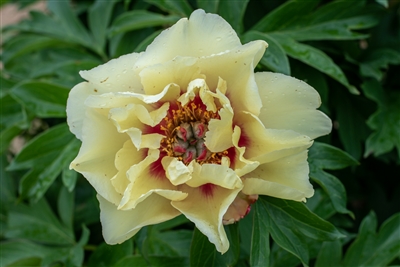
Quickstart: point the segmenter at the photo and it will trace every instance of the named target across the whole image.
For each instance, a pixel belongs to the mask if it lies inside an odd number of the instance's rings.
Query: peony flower
[[[331,129],[331,120],[317,109],[321,104],[319,95],[314,89],[302,81],[281,74],[266,72],[254,73],[254,69],[267,48],[267,42],[255,41],[243,45],[230,25],[219,16],[199,10],[193,12],[189,19],[183,18],[170,28],[162,32],[144,52],[125,55],[88,71],[81,71],[80,75],[87,81],[78,84],[71,90],[67,105],[68,122],[70,129],[82,142],[79,153],[71,164],[71,168],[83,174],[97,192],[101,211],[101,220],[105,241],[109,244],[121,243],[133,236],[144,226],[167,221],[183,213],[223,254],[228,250],[229,244],[223,225],[236,222],[245,216],[260,194],[303,202],[314,194],[308,175],[307,150],[315,138],[329,133]]]

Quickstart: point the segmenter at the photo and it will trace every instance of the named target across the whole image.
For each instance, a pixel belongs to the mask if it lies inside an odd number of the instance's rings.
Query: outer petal
[[[151,65],[168,61],[178,56],[191,57],[200,57],[218,53],[235,48],[241,44],[237,35],[230,25],[224,19],[217,15],[213,14],[207,14],[202,10],[196,10],[191,15],[189,19],[183,18],[170,28],[164,31],[147,47],[146,51],[140,58],[137,63],[138,69]]]
[[[134,70],[134,66],[140,54],[136,53],[126,55],[122,56],[116,59],[113,59],[108,62],[104,64],[87,71],[81,71],[80,73],[81,77],[93,84],[99,93],[116,92],[131,91],[139,93],[144,92],[140,80],[140,78]]]
[[[121,195],[116,192],[111,182],[111,178],[115,176],[117,172],[114,163],[116,153],[122,148],[124,143],[128,140],[128,136],[118,133],[112,123],[107,117],[107,113],[101,110],[87,109],[86,116],[83,124],[82,133],[82,145],[78,155],[71,164],[70,167],[83,174],[100,195],[109,201],[115,204],[120,203]]]
[[[226,52],[199,59],[198,62],[203,74],[207,77],[207,85],[212,91],[218,87],[219,80],[220,78],[226,81],[227,89],[226,96],[230,99],[233,108],[235,112],[242,111],[249,111],[256,115],[260,113],[261,103],[257,85],[254,78],[254,69],[257,64],[264,53],[268,44],[263,41],[254,41]]]
[[[240,189],[240,188],[232,190],[227,189],[217,186],[213,186],[213,188],[205,194],[201,188],[193,188],[183,185],[182,186],[182,190],[188,193],[188,197],[180,202],[172,201],[171,204],[186,216],[190,220],[195,223],[196,227],[205,235],[206,235],[211,243],[215,244],[217,250],[223,254],[229,249],[229,242],[223,227],[222,220],[223,216],[232,202],[233,202]]]
[[[302,81],[285,75],[276,73],[263,72],[261,73],[256,73],[255,76],[263,106],[259,118],[264,124],[266,128],[284,129],[293,130],[297,132],[308,136],[313,139],[320,136],[328,134],[331,130],[332,126],[331,120],[323,113],[317,110],[321,103],[319,95],[315,89]]]
[[[273,162],[260,165],[257,169],[245,176],[243,192],[248,195],[256,194],[273,196],[274,197],[299,201],[305,201],[305,198],[311,197],[314,193],[313,188],[309,181],[309,167],[307,161],[307,151],[304,151],[297,154],[282,158]]]
[[[97,197],[100,203],[100,219],[102,224],[104,240],[109,244],[116,244],[121,243],[133,236],[144,226],[160,223],[171,219],[181,214],[180,212],[171,206],[169,199],[154,193],[144,201],[137,205],[136,209],[128,210],[118,210],[116,206],[99,195]],[[184,199],[185,194],[181,193]]]

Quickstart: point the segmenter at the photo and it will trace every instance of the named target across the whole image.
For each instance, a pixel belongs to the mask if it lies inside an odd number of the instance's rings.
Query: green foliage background
[[[261,266],[316,266],[400,266],[400,0],[340,0],[334,1],[312,0],[244,0],[238,1],[216,0],[86,0],[72,1],[48,0],[48,13],[32,12],[30,19],[2,29],[2,48],[0,136],[1,144],[0,266]],[[222,257],[202,234],[182,216],[168,222],[143,228],[134,238],[120,245],[110,246],[103,242],[99,220],[99,210],[94,191],[84,178],[68,168],[69,162],[76,156],[80,143],[69,131],[65,121],[65,105],[69,90],[82,80],[78,74],[79,70],[89,69],[124,54],[142,51],[165,28],[191,13],[196,8],[219,14],[227,20],[237,32],[243,43],[257,39],[267,40],[269,46],[256,71],[270,70],[290,75],[306,81],[319,91],[323,104],[321,108],[335,122],[331,135],[318,139],[309,152],[310,175],[317,192],[306,204],[266,197],[259,198],[248,216],[237,224],[225,227],[232,247]],[[23,8],[35,1],[13,0]]]

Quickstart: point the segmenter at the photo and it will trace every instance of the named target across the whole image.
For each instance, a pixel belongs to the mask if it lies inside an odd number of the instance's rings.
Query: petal
[[[175,84],[184,90],[188,86],[189,82],[197,78],[204,78],[204,75],[200,74],[200,68],[195,65],[198,59],[194,58],[182,57],[177,57],[173,59],[164,63],[154,65],[144,68],[139,74],[146,94],[153,95],[160,93],[166,85],[173,83]]]
[[[171,60],[177,56],[190,57],[200,57],[218,53],[234,48],[240,45],[240,41],[237,35],[230,25],[225,20],[219,16],[214,14],[207,14],[202,10],[196,10],[191,15],[189,19],[183,18],[170,28],[163,31],[147,48],[144,54],[138,60],[137,64],[138,68],[164,62]]]
[[[85,116],[86,108],[87,108],[84,104],[85,100],[93,93],[95,89],[93,85],[86,82],[82,82],[73,87],[70,92],[68,97],[66,110],[67,114],[67,121],[70,130],[78,139],[82,140],[82,124]]]
[[[181,213],[170,205],[170,200],[156,193],[150,196],[144,201],[137,205],[136,209],[126,210],[118,210],[116,205],[109,202],[99,195],[97,195],[100,205],[100,218],[103,230],[103,236],[106,242],[107,243],[112,245],[122,243],[137,233],[142,227],[159,223],[169,220],[179,215]]]
[[[289,130],[266,129],[260,120],[252,114],[247,112],[237,113],[235,119],[242,129],[241,137],[243,144],[246,148],[244,155],[247,159],[260,162],[261,164],[279,159],[279,158],[284,157],[304,151],[312,145],[312,141],[308,136],[299,134],[299,133]]]
[[[122,195],[130,182],[127,176],[127,172],[131,166],[135,165],[144,160],[146,156],[146,150],[143,149],[139,151],[137,150],[130,140],[129,140],[124,143],[124,145],[117,153],[115,157],[115,166],[119,172],[111,179],[112,184],[118,193]]]
[[[174,201],[170,203],[190,220],[195,223],[196,227],[205,235],[206,235],[211,243],[215,244],[217,250],[223,254],[229,249],[229,243],[222,222],[223,215],[224,215],[230,205],[233,201],[240,190],[240,188],[231,190],[216,186],[210,185],[213,187],[207,191],[206,195],[201,188],[192,188],[185,185],[181,186],[183,191],[188,193],[188,197],[183,200],[178,202]]]
[[[239,192],[232,204],[229,207],[226,213],[224,214],[223,219],[223,224],[225,225],[232,224],[239,221],[239,220],[243,218],[249,213],[251,208],[250,205],[252,204],[258,199],[258,195],[246,195],[241,192]]]
[[[166,176],[170,181],[173,185],[179,185],[184,183],[191,179],[192,169],[187,166],[181,161],[174,157],[165,156],[161,161],[164,169],[166,170]]]
[[[168,179],[158,177],[152,173],[151,168],[151,164],[158,164],[159,151],[155,149],[149,149],[147,157],[142,161],[134,165],[127,171],[127,175],[130,182],[124,193],[123,197],[118,207],[119,209],[123,209],[125,210],[135,208],[137,204],[143,201],[152,194],[153,190],[174,190],[177,188],[173,185],[172,185]]]
[[[307,151],[305,150],[297,154],[282,158],[278,160],[261,165],[255,170],[249,174],[245,175],[243,193],[249,195],[256,194],[267,195],[279,198],[300,201],[305,201],[305,198],[313,197],[314,191],[309,179],[309,168],[307,160]]]
[[[227,108],[221,108],[218,113],[221,119],[210,119],[208,126],[208,130],[205,137],[205,144],[208,149],[212,152],[221,152],[233,146],[232,141],[232,132],[233,134],[232,125],[233,115],[232,111]]]
[[[87,71],[81,71],[80,73],[81,77],[85,79],[95,86],[99,93],[116,92],[130,91],[139,93],[144,92],[139,77],[134,70],[134,65],[141,54],[135,53],[131,53],[133,54],[124,55],[116,59],[113,59],[108,62],[104,64]]]
[[[321,102],[318,92],[313,88],[304,82],[289,76],[277,73],[262,72],[255,74],[256,82],[258,86],[263,107],[259,116],[266,128],[283,129],[292,130],[304,135],[308,136],[312,139],[328,134],[331,130],[332,126],[331,120],[323,113],[315,109],[320,106]]]
[[[120,202],[121,195],[117,193],[111,183],[111,178],[117,174],[117,170],[114,163],[116,153],[121,149],[128,138],[126,135],[118,133],[112,123],[107,117],[107,113],[101,113],[101,110],[88,109],[83,123],[82,132],[82,145],[77,156],[72,162],[70,167],[78,172],[82,173],[89,182],[102,197],[115,204]]]
[[[224,188],[231,189],[242,187],[242,182],[241,180],[232,169],[228,166],[216,164],[203,164],[201,165],[193,160],[189,165],[192,169],[192,179],[188,180],[186,184],[192,187],[198,187],[208,183],[220,186]]]
[[[262,105],[259,94],[257,85],[254,78],[254,69],[260,59],[264,53],[267,45],[264,41],[254,41],[221,54],[214,55],[204,58],[200,58],[198,61],[198,65],[207,79],[206,79],[208,87],[213,91],[218,87],[219,80],[220,78],[226,81],[227,90],[225,95],[230,99],[232,107],[236,111],[249,111],[258,116]]]
[[[244,158],[244,154],[247,148],[243,147],[239,147],[239,142],[241,134],[241,130],[239,126],[235,126],[234,131],[232,137],[232,141],[234,146],[239,153],[235,153],[234,165],[234,169],[236,174],[240,177],[254,170],[258,167],[260,163],[256,161],[251,161]]]

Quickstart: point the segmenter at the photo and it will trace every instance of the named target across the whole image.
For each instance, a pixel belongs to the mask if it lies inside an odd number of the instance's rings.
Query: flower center
[[[220,164],[222,156],[225,156],[228,152],[226,151],[215,153],[210,152],[206,147],[204,138],[208,129],[208,124],[211,119],[220,119],[218,112],[207,111],[206,107],[198,96],[184,106],[179,102],[170,105],[167,115],[160,124],[160,130],[163,131],[166,137],[161,140],[160,146],[160,150],[164,152],[169,156],[177,158],[187,165],[193,160],[196,160],[199,164],[209,163]]]

